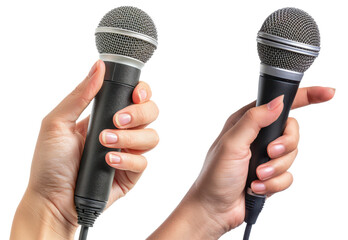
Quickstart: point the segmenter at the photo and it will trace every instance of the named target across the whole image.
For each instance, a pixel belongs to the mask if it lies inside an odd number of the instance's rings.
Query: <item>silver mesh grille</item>
[[[302,10],[294,8],[284,8],[273,13],[266,19],[259,32],[263,32],[281,37],[291,40],[315,46],[320,46],[320,36],[318,27],[313,18],[308,14]],[[308,56],[268,46],[258,43],[258,52],[261,62],[268,65],[303,73],[311,66],[315,59],[315,57]]]
[[[156,47],[156,46],[142,40],[113,33],[96,33],[96,45],[99,53],[119,54],[137,59],[145,63],[150,59]],[[104,16],[98,26],[99,27],[112,27],[124,29],[144,34],[157,40],[157,33],[156,28],[151,18],[144,12],[138,8],[125,6],[127,7],[120,7],[112,10]]]

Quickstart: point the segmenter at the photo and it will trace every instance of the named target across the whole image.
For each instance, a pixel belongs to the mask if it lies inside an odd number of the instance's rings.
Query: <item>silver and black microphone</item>
[[[103,85],[94,100],[94,104],[90,118],[87,135],[78,174],[75,191],[74,200],[78,217],[78,223],[82,226],[80,235],[80,239],[86,239],[88,227],[92,227],[96,218],[101,214],[107,203],[114,178],[115,170],[106,163],[105,156],[111,149],[102,146],[99,140],[99,135],[102,130],[115,128],[113,121],[114,114],[132,103],[132,94],[134,89],[138,83],[141,70],[144,65],[151,57],[157,46],[157,33],[156,28],[152,20],[146,13],[139,9],[134,7],[120,7],[112,10],[105,15],[100,22],[95,34],[97,48],[100,55],[100,59],[104,61],[106,68]],[[120,151],[120,149],[112,149],[112,151]]]
[[[253,193],[250,186],[253,181],[258,179],[256,172],[256,168],[260,165],[269,161],[270,159],[267,153],[267,147],[269,143],[282,135],[284,130],[286,121],[300,83],[305,71],[310,67],[318,55],[320,48],[320,36],[317,24],[311,16],[302,10],[295,8],[284,8],[274,12],[266,19],[257,35],[257,44],[259,57],[261,61],[258,94],[256,106],[260,106],[269,102],[280,95],[284,95],[284,107],[282,113],[276,121],[267,127],[262,129],[251,146],[252,156],[250,160],[246,188],[246,212],[245,221],[247,225],[244,237],[245,240],[249,238],[251,227],[256,221],[258,216],[262,209],[266,198],[266,196]]]

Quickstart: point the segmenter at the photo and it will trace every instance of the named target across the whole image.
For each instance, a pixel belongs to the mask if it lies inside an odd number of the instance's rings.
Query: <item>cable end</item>
[[[75,199],[74,197],[76,210],[78,217],[78,224],[79,224],[86,227],[93,227],[93,225],[98,216],[101,214],[104,209],[106,205],[106,202],[104,202],[83,198],[75,195]]]
[[[243,240],[249,240],[251,230],[252,226],[252,224],[247,224],[245,230]]]
[[[255,224],[258,217],[263,208],[265,202],[266,196],[253,194],[249,188],[245,195],[245,206],[246,208],[245,219],[244,221],[248,224]]]
[[[79,240],[86,240],[87,238],[88,231],[89,227],[82,225],[81,226],[79,238]]]

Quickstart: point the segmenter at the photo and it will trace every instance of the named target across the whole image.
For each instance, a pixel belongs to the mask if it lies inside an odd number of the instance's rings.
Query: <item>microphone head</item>
[[[301,73],[305,72],[312,64],[319,53],[320,47],[320,36],[318,26],[312,17],[307,13],[302,10],[295,8],[283,8],[272,13],[264,22],[258,34],[257,43],[259,57],[262,63],[274,67]]]
[[[123,6],[114,9],[108,12],[101,20],[95,34],[97,50],[101,54],[114,55],[119,55],[146,63],[151,57],[157,46],[157,32],[153,21],[145,12],[135,7],[127,6]]]

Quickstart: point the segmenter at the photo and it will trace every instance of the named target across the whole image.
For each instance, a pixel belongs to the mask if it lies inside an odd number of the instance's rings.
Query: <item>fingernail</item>
[[[268,110],[272,111],[273,110],[279,106],[283,101],[284,97],[284,95],[282,95],[278,97],[269,102],[267,105]]]
[[[273,175],[275,170],[274,169],[272,166],[267,166],[263,167],[259,169],[258,170],[258,176],[261,180],[265,180],[269,178]]]
[[[252,185],[252,190],[255,192],[264,192],[266,189],[265,185],[263,183],[259,182],[253,182]]]
[[[96,72],[99,60],[96,62],[95,63],[90,70],[89,74],[88,75],[89,78],[92,77],[95,72]]]
[[[271,154],[273,158],[278,156],[284,153],[285,151],[285,146],[281,144],[277,144],[275,145],[274,145],[271,147],[269,151],[270,151],[270,156]]]
[[[119,126],[125,125],[131,122],[131,115],[124,113],[122,113],[118,115],[116,119],[117,122]]]
[[[335,88],[330,88],[331,93],[334,94],[336,90]]]
[[[146,99],[147,95],[147,93],[145,89],[140,89],[139,92],[139,97],[141,101],[142,99],[142,101]]]
[[[112,164],[117,164],[121,162],[121,158],[118,156],[113,154],[109,154],[109,162]]]
[[[118,139],[117,135],[109,132],[103,132],[102,135],[102,139],[104,143],[109,144],[116,143]]]

